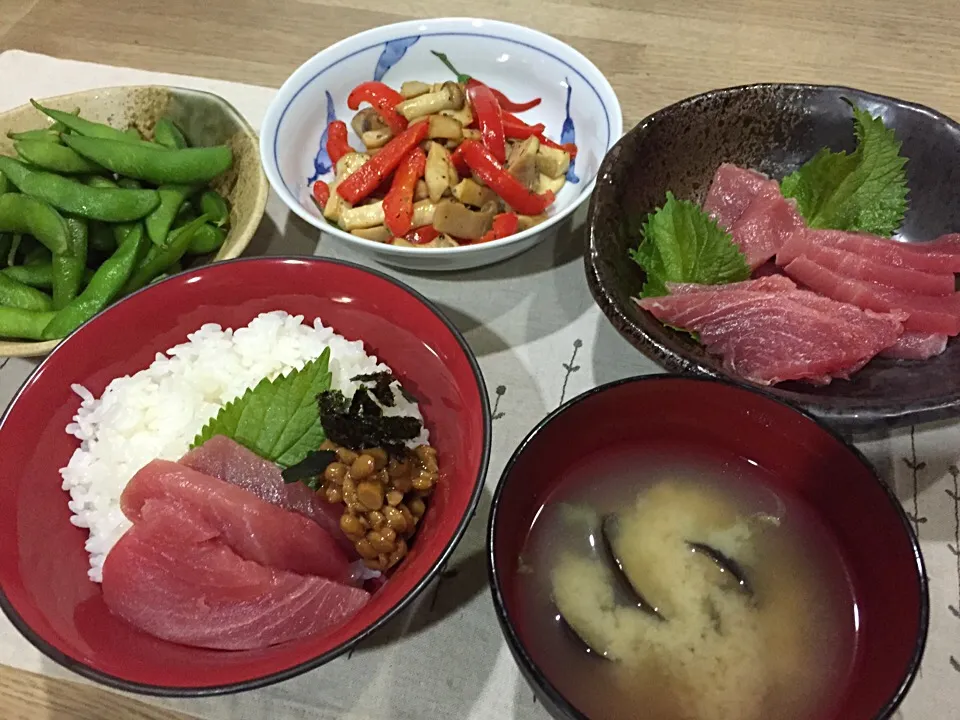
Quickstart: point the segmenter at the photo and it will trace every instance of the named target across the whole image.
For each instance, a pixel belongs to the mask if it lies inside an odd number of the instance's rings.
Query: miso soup
[[[800,499],[774,491],[775,484],[764,471],[739,458],[695,457],[686,448],[679,453],[626,450],[572,468],[537,515],[520,557],[518,588],[526,645],[549,681],[591,720],[810,720],[821,717],[840,699],[854,661],[856,634],[856,606],[851,583],[832,536]]]

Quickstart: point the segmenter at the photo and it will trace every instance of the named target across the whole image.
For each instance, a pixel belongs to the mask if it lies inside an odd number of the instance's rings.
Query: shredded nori
[[[375,401],[367,387],[360,386],[349,403],[340,391],[332,390],[321,393],[318,398],[322,426],[329,440],[356,451],[372,447],[381,447],[394,456],[403,456],[405,452],[404,443],[417,437],[421,430],[421,422],[413,417],[384,416],[381,406]]]
[[[329,450],[309,451],[302,461],[283,470],[281,474],[285,483],[291,483],[302,481],[314,490],[319,489],[320,479],[326,467],[337,459],[336,452]]]
[[[395,399],[390,385],[396,381],[389,370],[376,373],[356,375],[351,380],[355,382],[370,383],[374,383],[374,386],[370,389],[373,394],[382,405],[386,407],[393,407],[395,404]],[[410,403],[418,403],[417,399],[402,386],[397,381],[397,388],[403,397]]]

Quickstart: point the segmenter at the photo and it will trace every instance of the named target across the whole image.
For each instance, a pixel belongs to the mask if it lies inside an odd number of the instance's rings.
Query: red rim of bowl
[[[902,681],[874,720],[886,720],[892,716],[908,693],[919,671],[926,645],[929,623],[929,591],[926,570],[918,538],[899,500],[887,484],[880,480],[875,469],[859,449],[848,442],[844,437],[806,410],[756,388],[728,382],[716,378],[673,375],[667,372],[648,375],[631,377],[603,384],[569,400],[548,415],[533,428],[518,446],[505,466],[493,495],[487,533],[487,567],[494,608],[502,632],[523,676],[538,694],[543,693],[553,705],[573,720],[592,720],[571,703],[546,676],[521,643],[507,612],[495,557],[494,538],[499,510],[499,502],[508,477],[522,454],[538,434],[557,417],[575,405],[594,395],[613,389],[621,385],[651,381],[672,381],[727,385],[739,391],[756,394],[796,412],[810,420],[840,443],[867,467],[882,488],[901,522],[909,540],[915,560],[920,596],[919,630],[914,651]]]
[[[23,621],[0,586],[0,608],[21,635],[47,657],[63,667],[86,678],[118,690],[152,696],[193,698],[215,696],[257,689],[290,679],[321,666],[345,653],[398,615],[434,578],[458,545],[467,527],[475,515],[483,490],[491,449],[492,424],[489,400],[484,378],[475,355],[463,335],[435,304],[407,284],[384,273],[350,261],[306,256],[276,256],[239,258],[215,263],[221,265],[242,263],[295,261],[345,266],[377,277],[405,291],[426,307],[449,329],[466,356],[478,387],[483,415],[483,449],[476,483],[467,510],[446,546],[434,564],[412,589],[373,623],[351,639],[313,659],[253,680],[195,688],[151,685],[128,681],[90,667],[51,646]],[[70,340],[88,324],[121,303],[115,303],[79,327],[59,344],[24,381],[0,417],[0,427],[4,424],[9,413],[32,380]],[[200,268],[185,271],[133,293],[130,297],[150,291],[154,286],[204,270]]]

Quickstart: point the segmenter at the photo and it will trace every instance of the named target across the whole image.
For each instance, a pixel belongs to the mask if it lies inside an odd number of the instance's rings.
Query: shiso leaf
[[[326,437],[315,398],[330,388],[332,375],[329,371],[329,349],[325,349],[321,356],[307,363],[304,367],[272,380],[264,378],[257,385],[223,407],[217,415],[208,422],[194,440],[191,447],[197,447],[216,435],[225,435],[264,458],[276,463],[283,468],[289,468],[303,461],[309,452],[316,450]]]
[[[880,118],[875,118],[867,111],[853,106],[854,125],[857,147],[853,153],[833,152],[825,147],[796,171],[782,180],[781,187],[784,196],[796,199],[799,210],[810,227],[864,232],[890,237],[903,222],[907,204],[906,159],[900,155],[901,142],[897,140],[893,129],[886,128]]]

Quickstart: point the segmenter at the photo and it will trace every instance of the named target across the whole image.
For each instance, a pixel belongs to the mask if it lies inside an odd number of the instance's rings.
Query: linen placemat
[[[247,254],[316,254],[371,264],[413,286],[439,305],[463,333],[480,360],[494,413],[493,449],[485,493],[478,512],[445,572],[407,611],[348,655],[295,679],[257,691],[225,697],[191,700],[145,700],[212,720],[297,720],[425,720],[442,719],[499,720],[547,717],[520,676],[499,631],[488,590],[483,547],[489,500],[506,460],[526,433],[546,414],[568,399],[597,385],[629,376],[656,372],[660,369],[626,343],[599,312],[586,288],[582,260],[584,211],[557,237],[516,258],[489,268],[438,275],[405,272],[378,265],[328,238],[318,244],[318,231],[289,213],[272,193],[264,221]],[[900,497],[919,532],[930,578],[931,628],[921,674],[897,716],[905,720],[947,718],[960,701],[960,423],[941,423],[855,440]],[[258,128],[275,90],[255,86],[71,61],[13,50],[0,54],[0,111],[34,99],[110,85],[167,84],[212,91],[229,100]],[[4,618],[0,618],[0,663],[49,675],[79,680],[34,650]],[[4,407],[38,362],[33,360],[0,360],[0,402]]]

